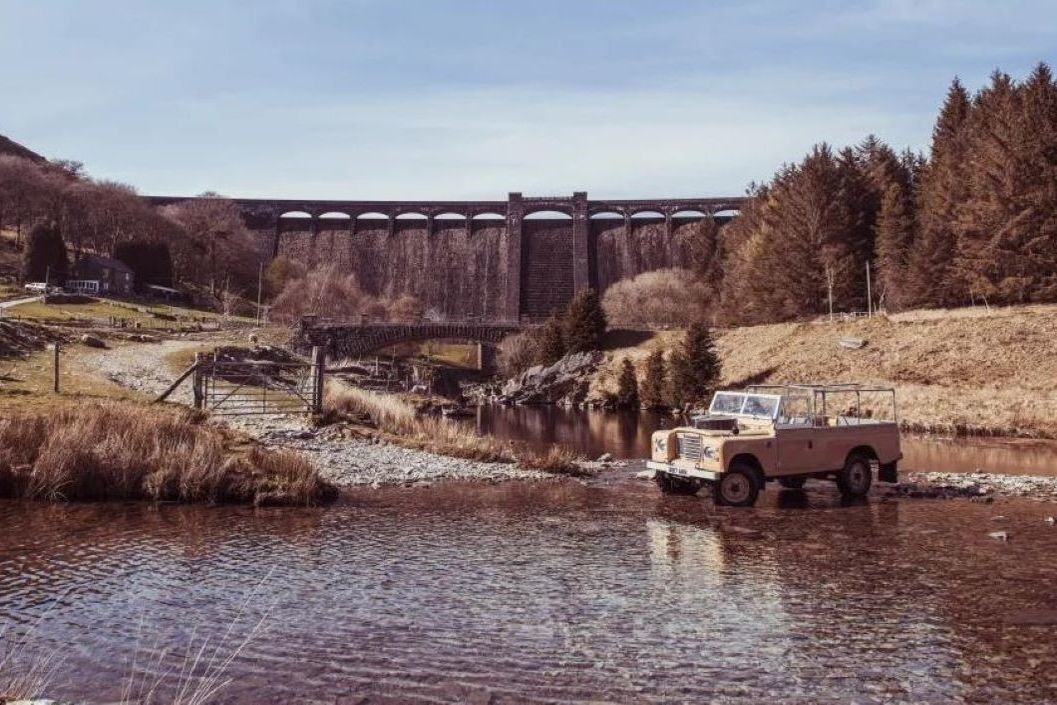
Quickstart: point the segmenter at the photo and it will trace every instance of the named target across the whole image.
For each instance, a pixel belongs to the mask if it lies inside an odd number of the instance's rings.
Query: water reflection
[[[570,447],[591,460],[607,452],[616,458],[631,459],[648,457],[650,449],[650,436],[654,430],[680,424],[679,418],[653,412],[614,412],[545,406],[522,406],[510,407],[489,405],[478,407],[475,423],[479,433],[526,442],[538,448],[545,448],[555,443]],[[960,439],[956,441],[904,436],[903,443],[904,460],[901,466],[909,471],[988,472],[1012,474],[1057,475],[1057,442],[998,439]]]
[[[1039,559],[1057,552],[1057,532],[1042,521],[1047,506],[1014,500],[999,507],[963,502],[871,502],[845,507],[830,483],[818,483],[808,492],[767,492],[756,510],[718,509],[702,498],[661,496],[650,484],[619,480],[588,485],[572,482],[360,491],[344,505],[323,510],[269,510],[121,505],[46,506],[0,501],[0,628],[39,622],[40,649],[61,652],[64,667],[52,695],[98,703],[118,701],[120,681],[148,635],[147,656],[170,650],[149,672],[164,673],[192,638],[220,639],[252,590],[264,581],[239,629],[264,617],[266,630],[232,666],[233,683],[222,702],[333,702],[342,696],[370,702],[792,702],[1047,702],[1057,697],[1050,673],[1057,667],[1057,642],[1036,629],[1008,626],[1004,614],[1057,606],[1057,563]],[[1017,540],[1004,545],[986,537],[1000,511]]]

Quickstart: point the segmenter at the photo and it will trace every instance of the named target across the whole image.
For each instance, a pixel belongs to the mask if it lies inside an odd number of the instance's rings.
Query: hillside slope
[[[740,386],[750,383],[810,381],[817,382],[857,381],[891,385],[898,389],[901,419],[909,428],[947,433],[1057,437],[1057,306],[1030,306],[985,310],[916,311],[853,321],[774,324],[717,331],[717,346],[723,362],[723,386]],[[679,332],[665,331],[634,347],[611,350],[591,389],[595,399],[616,388],[616,368],[624,356],[631,356],[642,376],[646,354],[657,348],[670,350],[682,336]],[[842,337],[864,338],[867,346],[857,350],[844,349],[838,344]]]

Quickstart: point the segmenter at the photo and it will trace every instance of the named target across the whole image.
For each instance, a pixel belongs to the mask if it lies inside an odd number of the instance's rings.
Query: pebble
[[[1007,541],[1011,539],[1011,535],[1005,531],[997,531],[987,534],[990,538],[1001,541]]]
[[[1044,521],[1048,524],[1051,525],[1055,525],[1056,522],[1057,524],[1057,519],[1054,518],[1056,517],[1051,516],[1047,516]]]

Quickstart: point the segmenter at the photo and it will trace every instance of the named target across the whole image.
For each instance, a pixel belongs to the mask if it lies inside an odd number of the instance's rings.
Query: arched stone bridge
[[[307,317],[302,319],[297,339],[297,348],[306,349],[316,346],[323,346],[329,358],[334,359],[358,357],[401,343],[431,340],[452,340],[471,341],[495,348],[506,336],[520,331],[521,327],[515,324],[500,324],[473,322],[368,323],[320,321]]]

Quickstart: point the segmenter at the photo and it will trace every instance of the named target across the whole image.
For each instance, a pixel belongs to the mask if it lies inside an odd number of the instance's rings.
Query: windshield
[[[757,418],[774,418],[780,399],[778,395],[752,394],[725,392],[717,392],[714,396],[709,410],[710,414],[722,414],[746,416]]]

